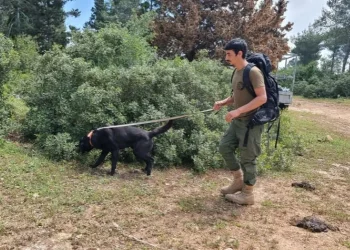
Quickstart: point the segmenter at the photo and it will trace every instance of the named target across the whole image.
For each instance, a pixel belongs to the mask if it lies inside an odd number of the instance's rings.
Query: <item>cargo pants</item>
[[[238,119],[234,119],[225,133],[222,138],[219,147],[219,152],[223,157],[226,163],[227,168],[234,171],[242,169],[244,176],[244,183],[247,185],[253,185],[256,183],[257,169],[257,158],[261,153],[261,137],[263,130],[263,125],[255,126],[250,129],[246,148],[243,146],[245,137],[247,130],[247,125],[249,121],[245,120]],[[236,152],[239,148],[240,156],[240,161],[237,159]]]

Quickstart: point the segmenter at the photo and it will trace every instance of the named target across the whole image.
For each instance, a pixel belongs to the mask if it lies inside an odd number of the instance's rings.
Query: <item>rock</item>
[[[329,135],[326,136],[327,141],[332,142],[333,140],[333,138]]]
[[[296,182],[292,183],[293,188],[294,187],[298,187],[303,188],[307,190],[311,191],[315,190],[315,187],[309,183],[305,181],[301,181],[303,182]]]
[[[319,219],[314,216],[307,216],[302,219],[303,220],[293,219],[291,223],[292,225],[306,229],[312,232],[326,232],[329,230],[327,229],[334,231],[339,231],[339,228],[333,226],[328,224],[323,221]]]

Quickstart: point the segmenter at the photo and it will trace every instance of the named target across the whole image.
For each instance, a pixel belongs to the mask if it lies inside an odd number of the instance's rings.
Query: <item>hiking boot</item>
[[[240,170],[234,171],[233,172],[234,179],[231,185],[225,187],[220,190],[223,195],[229,194],[233,194],[239,191],[241,191],[244,185],[243,182],[243,174],[241,168]]]
[[[253,186],[245,185],[244,186],[241,192],[237,194],[229,194],[225,195],[225,199],[234,203],[242,205],[253,205],[254,203],[254,201]]]

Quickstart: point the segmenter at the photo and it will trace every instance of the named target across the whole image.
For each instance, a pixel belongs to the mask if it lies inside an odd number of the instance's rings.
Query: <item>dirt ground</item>
[[[15,190],[8,189],[1,183],[5,177],[0,178],[0,250],[14,249],[33,250],[59,250],[82,249],[86,250],[109,249],[155,249],[230,250],[234,249],[255,250],[277,249],[284,250],[345,250],[350,248],[350,159],[339,162],[328,161],[327,156],[314,158],[310,156],[299,159],[301,166],[292,173],[271,174],[260,177],[255,190],[256,204],[252,206],[239,206],[225,201],[219,194],[220,188],[229,183],[231,176],[227,170],[213,170],[203,175],[194,175],[186,169],[175,168],[163,171],[155,169],[151,178],[146,177],[140,171],[120,166],[118,177],[108,177],[104,174],[109,170],[109,163],[94,172],[85,174],[71,170],[51,175],[61,175],[65,186],[61,192],[66,192],[67,202],[63,208],[57,206],[55,197],[47,190],[47,196],[35,193],[29,197],[22,192],[26,185],[20,186]],[[338,133],[350,137],[350,107],[342,104],[295,99],[291,111],[300,111],[302,116],[314,113],[310,119],[318,119],[322,122],[327,122]],[[292,226],[293,219],[314,215],[332,225],[338,227],[340,231],[329,231],[325,233],[312,233],[304,229]],[[75,189],[82,185],[86,185],[82,190],[97,190],[103,199],[90,196],[78,206],[70,207],[68,203]],[[290,186],[295,181],[310,181],[317,189],[310,191]],[[6,157],[0,158],[3,163],[16,161]],[[310,164],[315,168],[310,171]]]
[[[293,99],[293,105],[289,109],[289,110],[309,113],[317,115],[320,123],[326,123],[333,126],[335,131],[350,137],[350,103],[339,103],[320,100],[319,101],[297,98]]]

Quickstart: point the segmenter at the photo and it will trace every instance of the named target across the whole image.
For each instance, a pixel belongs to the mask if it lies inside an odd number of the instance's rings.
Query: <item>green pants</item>
[[[223,157],[225,161],[228,168],[234,171],[242,169],[244,176],[244,183],[248,185],[254,185],[256,182],[257,170],[257,166],[256,161],[261,152],[261,136],[263,129],[263,125],[255,126],[249,131],[248,142],[246,147],[243,146],[245,136],[247,131],[247,127],[248,121],[240,120],[241,119],[236,119],[231,122],[230,126],[227,130],[222,138],[219,147],[219,151]],[[239,147],[240,156],[240,160],[239,162],[236,156],[236,151]]]

